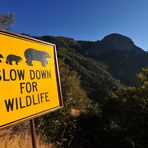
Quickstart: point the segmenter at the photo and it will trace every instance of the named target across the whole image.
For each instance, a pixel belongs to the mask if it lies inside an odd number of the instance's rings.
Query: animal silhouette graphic
[[[37,61],[41,62],[42,66],[45,66],[43,67],[47,66],[48,62],[46,59],[47,58],[51,58],[49,54],[46,52],[37,50],[35,49],[29,48],[25,50],[24,55],[26,59],[26,62],[28,66],[33,66],[32,61]]]
[[[22,59],[21,57],[16,55],[10,54],[9,54],[6,59],[6,63],[10,65],[13,65],[12,62],[15,61],[17,66],[18,64]]]
[[[3,56],[4,55],[0,54],[0,64],[2,62],[1,58],[3,58]]]

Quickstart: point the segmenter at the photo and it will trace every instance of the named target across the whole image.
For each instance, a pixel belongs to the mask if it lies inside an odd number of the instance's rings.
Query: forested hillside
[[[69,65],[70,69],[75,70],[80,76],[81,84],[83,88],[86,92],[88,96],[94,100],[99,101],[103,98],[113,89],[115,90],[118,87],[120,87],[120,85],[118,81],[113,78],[111,74],[107,71],[107,67],[104,63],[94,60],[91,58],[85,57],[76,50],[80,48],[80,44],[72,39],[61,37],[56,37],[44,36],[40,38],[39,39],[46,41],[51,42],[56,44],[58,52],[59,60],[62,60],[65,64]]]
[[[80,66],[84,65],[94,73],[98,74],[97,70],[99,69],[103,72],[104,70],[110,73],[111,73],[111,75],[107,77],[109,78],[113,76],[116,80],[120,80],[121,83],[125,85],[137,85],[138,83],[136,79],[136,74],[140,72],[142,68],[146,68],[148,65],[148,53],[142,49],[136,46],[133,41],[129,38],[125,36],[118,34],[110,34],[100,41],[99,40],[95,42],[93,41],[77,41],[73,39],[69,38],[61,37],[57,37],[47,36],[39,37],[39,39],[50,42],[55,43],[59,52],[58,53],[62,55],[60,56],[65,56],[65,62],[66,62],[75,69],[76,68],[80,69],[78,67],[78,62]],[[82,60],[85,63],[86,64],[82,64]],[[91,65],[91,66],[88,64],[88,60]],[[86,75],[88,74],[86,70]],[[97,75],[98,79],[100,78]],[[81,61],[80,63],[80,59],[82,59]],[[94,67],[97,66],[97,68]],[[103,76],[105,76],[104,73]],[[68,59],[70,58],[71,60]]]
[[[135,59],[141,54],[142,55],[146,54],[143,50],[137,47],[136,49],[129,49],[125,52],[121,49],[118,55],[114,54],[116,52],[111,50],[107,52],[112,54],[107,54],[103,60],[98,60],[106,51],[101,52],[97,58],[89,54],[89,48],[83,49],[85,47],[90,47],[95,43],[91,42],[79,42],[69,38],[59,37],[44,36],[42,37],[35,37],[48,42],[55,43],[57,46],[58,55],[60,64],[60,71],[62,83],[62,87],[64,103],[64,108],[61,110],[50,114],[36,120],[39,133],[45,136],[42,138],[47,141],[53,141],[58,147],[83,147],[87,148],[94,147],[105,147],[103,148],[117,147],[128,148],[126,147],[136,148],[134,147],[143,148],[148,147],[147,134],[147,122],[148,110],[147,97],[148,99],[147,91],[148,69],[143,69],[136,79],[137,70],[135,73],[135,78],[137,81],[137,86],[133,87],[126,87],[121,84],[107,71],[111,69],[109,63],[105,62],[105,58],[111,62],[117,59],[111,56],[114,56],[118,58],[117,65],[123,62],[121,57],[126,57],[127,55],[136,56]],[[143,65],[139,65],[138,70],[142,69]],[[122,64],[118,67],[122,68]],[[128,82],[130,80],[130,76],[127,81]],[[121,79],[122,82],[127,82]],[[135,64],[133,60],[133,64]]]

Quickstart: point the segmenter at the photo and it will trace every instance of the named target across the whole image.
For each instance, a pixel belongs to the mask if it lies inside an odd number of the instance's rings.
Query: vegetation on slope
[[[75,70],[80,76],[81,85],[89,97],[90,98],[94,100],[99,102],[102,99],[111,91],[117,89],[117,87],[120,87],[120,85],[118,81],[114,79],[110,73],[108,73],[106,65],[100,62],[94,60],[90,58],[87,58],[83,56],[76,50],[80,48],[80,46],[77,42],[69,38],[57,37],[44,36],[39,38],[45,41],[51,42],[56,44],[57,46],[58,53],[59,59],[62,59],[68,66],[69,64],[70,69]]]
[[[53,112],[37,119],[36,121],[38,130],[38,132],[42,134],[43,140],[48,141],[53,141],[58,145],[62,147],[65,146],[71,145],[71,141],[76,132],[77,124],[80,115],[89,113],[96,114],[100,112],[100,110],[99,105],[89,99],[86,94],[85,91],[81,88],[80,84],[79,75],[74,71],[69,69],[69,66],[63,63],[65,62],[61,61],[60,64],[61,81],[63,94],[64,107],[61,109],[55,112]]]
[[[63,95],[66,100],[64,98],[65,105],[64,110],[51,114],[47,116],[41,121],[39,119],[39,124],[43,123],[44,126],[40,128],[43,133],[47,132],[46,136],[51,140],[52,139],[61,147],[83,147],[87,148],[92,147],[102,147],[106,148],[115,147],[120,147],[143,148],[148,146],[148,141],[146,140],[147,134],[147,129],[148,125],[146,124],[148,111],[147,110],[148,105],[147,102],[147,82],[148,70],[144,70],[138,75],[139,81],[138,85],[134,87],[120,87],[119,83],[113,79],[111,75],[107,72],[104,64],[95,61],[89,58],[85,58],[74,49],[80,45],[74,44],[73,40],[66,39],[69,43],[65,43],[65,38],[61,38],[60,38],[58,42],[58,53],[64,67],[60,72],[63,82],[62,80]],[[78,77],[73,77],[74,79],[69,81],[69,85],[67,85],[67,80],[75,73],[79,74]],[[73,98],[69,96],[65,98],[65,93],[70,90],[73,92],[67,94],[74,93]],[[97,98],[93,99],[98,103],[92,102],[88,102],[91,97],[97,97]],[[76,90],[74,86],[75,82],[79,82],[75,85],[80,87]],[[101,102],[98,98],[97,93],[102,97]],[[97,90],[95,95],[93,96],[93,92],[92,89]],[[75,107],[73,107],[74,103],[78,102]],[[62,47],[64,43],[67,47]],[[69,73],[68,75],[64,73],[64,71]],[[81,90],[82,95],[77,90]],[[100,79],[100,85],[97,85]],[[84,89],[82,91],[81,83]],[[78,100],[78,96],[82,96],[79,99]],[[52,129],[50,133],[48,129]],[[86,94],[89,94],[88,98]],[[78,101],[81,98],[81,102]],[[80,110],[84,108],[84,111]],[[54,136],[52,133],[54,130]],[[73,69],[76,71],[78,72],[74,72]],[[61,41],[63,43],[61,46]],[[113,83],[108,83],[111,81]],[[73,89],[68,89],[70,87]],[[100,87],[101,91],[98,89]],[[47,130],[42,130],[45,128]],[[86,84],[89,82],[89,85]],[[90,107],[89,109],[86,107]]]

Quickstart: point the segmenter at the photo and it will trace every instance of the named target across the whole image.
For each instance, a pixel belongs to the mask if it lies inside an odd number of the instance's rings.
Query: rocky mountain
[[[60,56],[62,55],[67,63],[68,64],[74,69],[78,71],[84,70],[83,74],[80,71],[80,75],[83,75],[82,79],[87,75],[88,75],[93,78],[90,78],[90,82],[93,82],[94,75],[96,76],[99,74],[98,69],[102,67],[99,65],[103,65],[104,68],[105,66],[105,71],[109,72],[116,79],[120,80],[120,82],[126,85],[135,85],[137,84],[136,75],[138,73],[142,70],[142,68],[148,67],[148,53],[142,49],[136,46],[132,40],[128,37],[118,34],[114,33],[105,37],[101,40],[95,41],[77,41],[71,38],[63,37],[44,36],[40,37],[35,37],[48,42],[55,43],[60,54]],[[98,76],[97,80],[101,79]],[[101,74],[100,72],[100,75],[102,78]],[[89,69],[89,72],[87,71]],[[91,73],[91,75],[88,74]],[[86,85],[83,86],[86,87]]]
[[[129,38],[125,36],[118,34],[114,34],[116,33],[112,34],[111,34],[105,37],[103,37],[105,38],[101,40],[101,43],[109,49],[112,50],[112,49],[117,50],[125,50],[129,51],[136,50],[142,51],[143,50],[135,46],[134,42]]]
[[[100,41],[99,40],[95,42],[85,41],[77,41],[80,43],[81,47],[80,53],[81,52],[86,55],[90,55],[94,57],[96,57],[104,52],[109,51],[115,50],[122,51],[122,50],[127,51],[136,51],[138,53],[142,53],[144,52],[141,48],[137,47],[131,39],[125,36],[118,34],[114,34],[116,33],[112,34],[111,34],[105,37]]]
[[[118,34],[110,34],[100,41],[93,42],[79,41],[79,43],[81,47],[79,50],[80,53],[84,55],[95,59],[95,60],[103,62],[108,66],[108,70],[115,78],[120,80],[123,84],[130,85],[135,85],[137,84],[136,79],[136,74],[143,68],[148,67],[148,53],[143,50],[135,45],[133,41],[129,38],[125,36]]]

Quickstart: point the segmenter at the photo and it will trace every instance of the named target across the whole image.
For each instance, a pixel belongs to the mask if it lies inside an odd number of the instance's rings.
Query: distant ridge
[[[114,33],[111,34],[106,36],[100,41],[99,40],[95,42],[79,41],[79,42],[82,46],[82,50],[85,50],[87,54],[91,55],[92,56],[96,57],[102,53],[106,51],[114,50],[135,51],[139,53],[139,52],[142,53],[144,52],[144,50],[136,46],[132,40],[128,37],[124,36],[120,34]],[[89,48],[86,47],[86,44],[89,44]]]
[[[142,68],[148,67],[148,53],[146,52],[142,49],[136,46],[132,40],[130,38],[120,34],[114,33],[104,37],[101,41],[91,42],[85,42],[79,41],[79,42],[81,46],[81,49],[78,51],[82,54],[89,57],[93,58],[98,61],[101,61],[107,64],[109,72],[117,79],[118,79],[123,83],[129,85],[135,85],[137,84],[136,79],[136,74],[140,72]],[[88,45],[87,47],[85,46]]]
[[[76,54],[79,54],[79,57],[83,55],[87,60],[91,63],[89,59],[91,58],[96,61],[100,63],[105,63],[103,64],[107,66],[107,71],[112,74],[113,77],[121,81],[121,83],[125,84],[126,85],[137,85],[136,76],[137,72],[138,73],[144,68],[148,67],[148,52],[145,51],[139,47],[135,45],[133,41],[130,38],[120,34],[116,33],[112,33],[112,34],[105,36],[102,40],[94,41],[78,41],[71,38],[65,37],[60,37],[48,36],[48,35],[40,37],[36,37],[36,38],[49,42],[57,44],[57,48],[60,52],[60,49],[68,50],[64,53],[67,54],[69,53],[67,52],[71,52],[71,58],[68,57],[70,56],[65,55],[65,59],[69,58],[68,63],[69,64],[70,63],[71,65],[76,62],[79,62],[73,57],[76,57]],[[94,70],[94,68],[91,73],[93,74]],[[80,66],[82,62],[79,61]],[[73,62],[70,61],[72,60]]]

